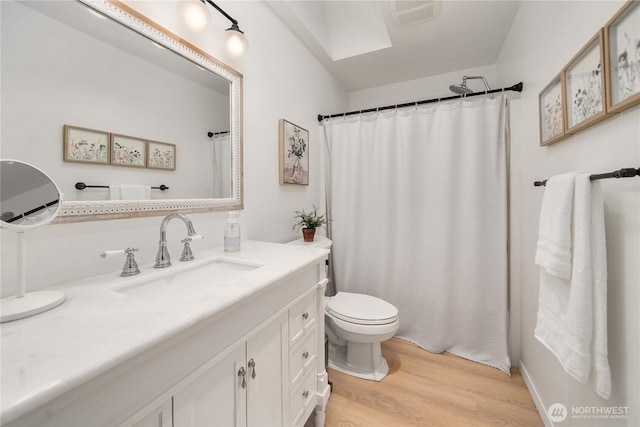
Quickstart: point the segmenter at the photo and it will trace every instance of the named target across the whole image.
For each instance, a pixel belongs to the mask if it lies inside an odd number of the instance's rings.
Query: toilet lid
[[[383,300],[373,296],[363,294],[342,292],[338,292],[334,297],[327,299],[326,308],[327,312],[340,319],[348,322],[360,324],[386,324],[394,322],[397,318],[398,314],[397,308],[391,304]]]

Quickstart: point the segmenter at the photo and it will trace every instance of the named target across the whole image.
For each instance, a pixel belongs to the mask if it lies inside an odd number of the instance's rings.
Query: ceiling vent
[[[433,19],[438,15],[440,4],[440,0],[392,0],[389,2],[391,15],[394,23],[399,27],[407,27],[427,22]]]

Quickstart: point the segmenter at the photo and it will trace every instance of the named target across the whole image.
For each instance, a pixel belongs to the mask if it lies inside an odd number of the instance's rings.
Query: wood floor
[[[380,383],[352,377],[330,369],[329,378],[333,385],[333,390],[326,409],[326,427],[372,427],[435,426],[439,427],[478,426],[544,426],[518,370],[512,370],[510,378],[499,370],[446,353],[432,354],[410,343],[397,339],[392,339],[382,344],[382,351],[391,371]]]

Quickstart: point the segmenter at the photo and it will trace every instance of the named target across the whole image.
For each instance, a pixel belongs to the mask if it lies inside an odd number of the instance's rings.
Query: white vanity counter
[[[284,279],[314,268],[318,271],[329,251],[323,249],[249,241],[243,241],[241,252],[228,254],[220,248],[195,252],[196,261],[180,262],[174,254],[173,266],[163,269],[154,269],[152,264],[141,266],[139,276],[120,277],[118,272],[91,278],[55,288],[65,291],[66,301],[61,306],[39,315],[1,325],[1,420],[4,425],[65,395],[74,398],[73,392],[81,386],[79,393],[86,394],[103,388],[108,392],[106,384],[116,377],[134,381],[137,367],[151,368],[160,355],[169,354],[167,343],[174,339],[171,349],[203,329],[203,324],[216,325],[217,330],[228,330],[229,337],[243,336],[253,324],[242,325],[244,316],[230,314],[236,307],[246,305],[257,323],[265,321],[280,304],[296,294],[285,289],[269,292]],[[260,267],[243,273],[239,277],[196,294],[163,301],[145,301],[118,291],[140,282],[169,275],[179,281],[185,273],[190,280],[215,280],[193,273],[193,269],[217,257],[244,262]],[[168,373],[166,366],[158,365],[157,380],[149,380],[148,388],[164,387],[178,377],[189,375],[197,365],[204,362],[194,350],[192,359],[175,360],[175,372]],[[215,354],[231,343],[217,338],[215,343],[208,343],[207,352]],[[139,392],[144,393],[146,382]]]

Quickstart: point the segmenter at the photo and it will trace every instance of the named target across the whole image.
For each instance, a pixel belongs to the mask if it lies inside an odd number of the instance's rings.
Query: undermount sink
[[[153,271],[153,276],[146,278],[142,275],[135,278],[134,282],[112,288],[112,290],[130,297],[147,302],[164,303],[181,301],[201,297],[222,297],[227,293],[233,291],[232,287],[224,285],[231,285],[242,276],[263,266],[262,264],[240,260],[218,257],[194,266],[183,266],[169,267],[166,272],[161,270]]]

